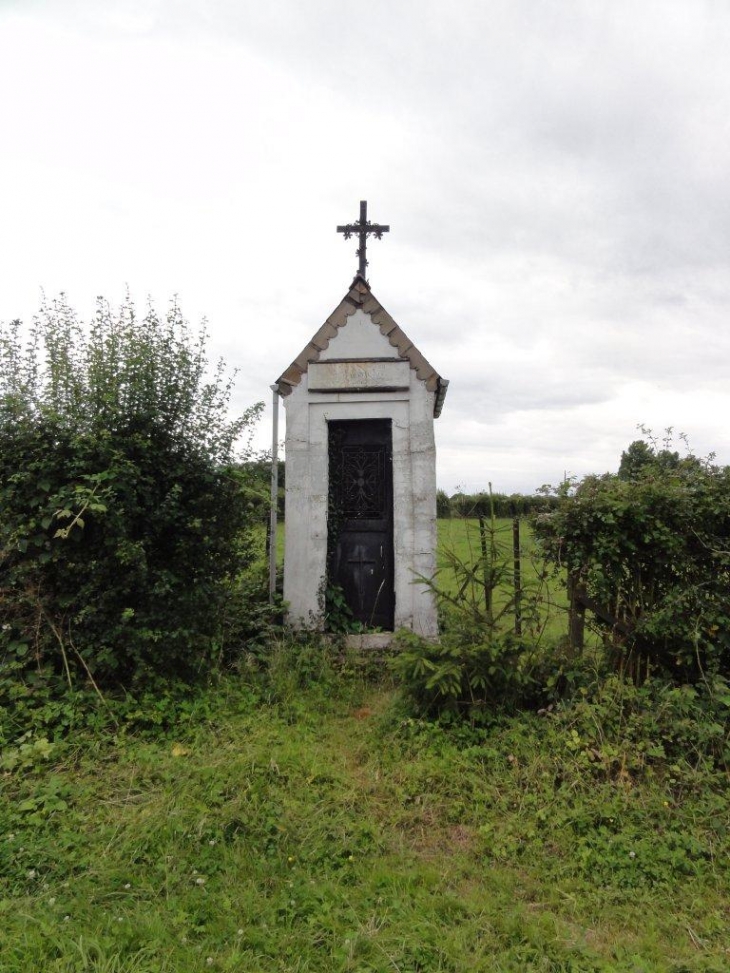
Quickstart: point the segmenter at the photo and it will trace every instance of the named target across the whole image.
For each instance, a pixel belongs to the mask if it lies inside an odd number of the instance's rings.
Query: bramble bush
[[[696,682],[709,672],[730,673],[730,469],[687,453],[684,457],[651,441],[648,445],[638,440],[624,453],[619,473],[585,477],[574,490],[564,490],[557,511],[537,517],[534,528],[547,557],[585,585],[587,594],[621,621],[622,634],[608,622],[596,621],[616,665],[639,680],[650,673],[667,675],[675,682]]]
[[[221,619],[231,580],[252,557],[251,531],[263,500],[238,460],[239,443],[261,410],[258,404],[233,421],[227,415],[232,386],[221,362],[209,375],[205,331],[193,337],[176,303],[163,318],[151,307],[140,317],[129,297],[116,313],[100,298],[93,322],[85,329],[63,297],[43,306],[26,337],[19,321],[0,329],[0,703],[28,704],[52,685],[91,683],[101,692],[109,687],[142,685],[148,677],[189,678],[209,665],[221,652]]]

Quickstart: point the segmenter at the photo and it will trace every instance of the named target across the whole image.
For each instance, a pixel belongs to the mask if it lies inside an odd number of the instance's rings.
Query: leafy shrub
[[[618,626],[596,620],[618,665],[636,676],[660,670],[678,682],[697,681],[706,670],[730,671],[730,469],[689,455],[682,459],[666,448],[647,447],[651,459],[634,445],[624,456],[620,475],[587,476],[572,493],[564,490],[556,512],[538,517],[534,528],[548,558],[583,584],[589,597],[607,609],[618,621]]]
[[[649,678],[641,686],[614,674],[596,682],[592,688],[585,687],[573,698],[545,712],[564,733],[565,746],[583,771],[597,777],[625,781],[650,774],[654,769],[667,771],[678,788],[690,784],[699,769],[726,769],[730,760],[730,688],[724,678],[717,676],[695,685],[673,685],[663,679]]]
[[[277,582],[277,593],[272,603],[269,598],[269,565],[263,557],[243,569],[230,583],[226,600],[221,616],[222,642],[226,649],[226,654],[235,660],[243,653],[259,659],[265,656],[271,643],[281,638],[283,633],[283,602],[278,592],[282,586]]]
[[[399,632],[396,641],[397,654],[391,660],[391,666],[406,694],[422,714],[463,717],[478,723],[492,718],[495,710],[513,709],[526,699],[531,683],[529,666],[525,666],[521,646],[511,634],[483,634],[482,638],[446,635],[438,642],[432,642],[410,632]]]
[[[10,702],[32,697],[42,684],[63,678],[70,685],[77,673],[97,686],[130,685],[154,673],[188,677],[206,667],[220,650],[220,611],[228,595],[228,581],[253,555],[249,536],[260,503],[257,492],[247,487],[246,474],[234,463],[237,442],[259,413],[258,405],[233,422],[227,415],[232,379],[225,379],[221,362],[210,379],[206,378],[205,332],[193,339],[176,304],[163,319],[151,308],[140,318],[128,299],[116,315],[100,298],[95,319],[86,331],[63,299],[43,307],[24,348],[19,321],[0,329],[0,651],[4,671],[0,691]]]
[[[441,519],[451,517],[451,506],[450,499],[445,491],[441,489],[439,489],[436,496],[437,510],[437,517]]]

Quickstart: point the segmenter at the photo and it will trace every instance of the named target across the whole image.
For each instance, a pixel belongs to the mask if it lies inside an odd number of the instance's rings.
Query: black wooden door
[[[341,588],[355,620],[369,627],[394,630],[393,555],[392,442],[391,420],[372,420],[329,421],[329,500],[328,547],[330,580]]]

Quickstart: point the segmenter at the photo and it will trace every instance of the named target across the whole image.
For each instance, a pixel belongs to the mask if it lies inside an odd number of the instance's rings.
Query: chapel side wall
[[[284,598],[288,605],[288,622],[296,628],[321,627],[321,580],[324,576],[326,560],[326,494],[323,511],[321,493],[316,492],[316,479],[322,477],[322,463],[321,448],[310,446],[310,418],[306,380],[284,399],[286,414],[286,453],[287,475],[285,498],[286,507],[285,526]],[[327,476],[325,464],[324,484]]]
[[[412,563],[414,544],[414,526],[412,496],[413,485],[410,452],[410,401],[402,403],[404,407],[392,415],[393,499],[393,538],[395,603],[394,628],[412,627],[413,611],[413,601],[412,578],[405,566]]]
[[[412,571],[410,579],[412,619],[410,625],[414,632],[428,638],[438,637],[437,614],[433,592],[426,586],[414,580],[419,576],[431,578],[436,569],[437,522],[436,515],[436,459],[433,412],[435,393],[428,390],[412,371],[411,382],[409,453],[412,472],[412,495],[413,539],[411,558]]]

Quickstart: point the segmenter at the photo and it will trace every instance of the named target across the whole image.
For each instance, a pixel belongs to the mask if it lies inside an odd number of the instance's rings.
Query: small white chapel
[[[433,592],[419,579],[432,577],[436,568],[436,485],[434,423],[441,411],[448,384],[435,370],[375,297],[365,276],[367,237],[381,238],[390,228],[367,221],[367,203],[361,202],[360,220],[337,231],[359,238],[359,270],[342,300],[274,385],[286,409],[286,464],[284,598],[288,605],[288,620],[294,627],[323,629],[327,626],[326,597],[336,590],[349,618],[360,631],[380,633],[377,644],[397,629],[406,628],[431,639],[438,635]]]

